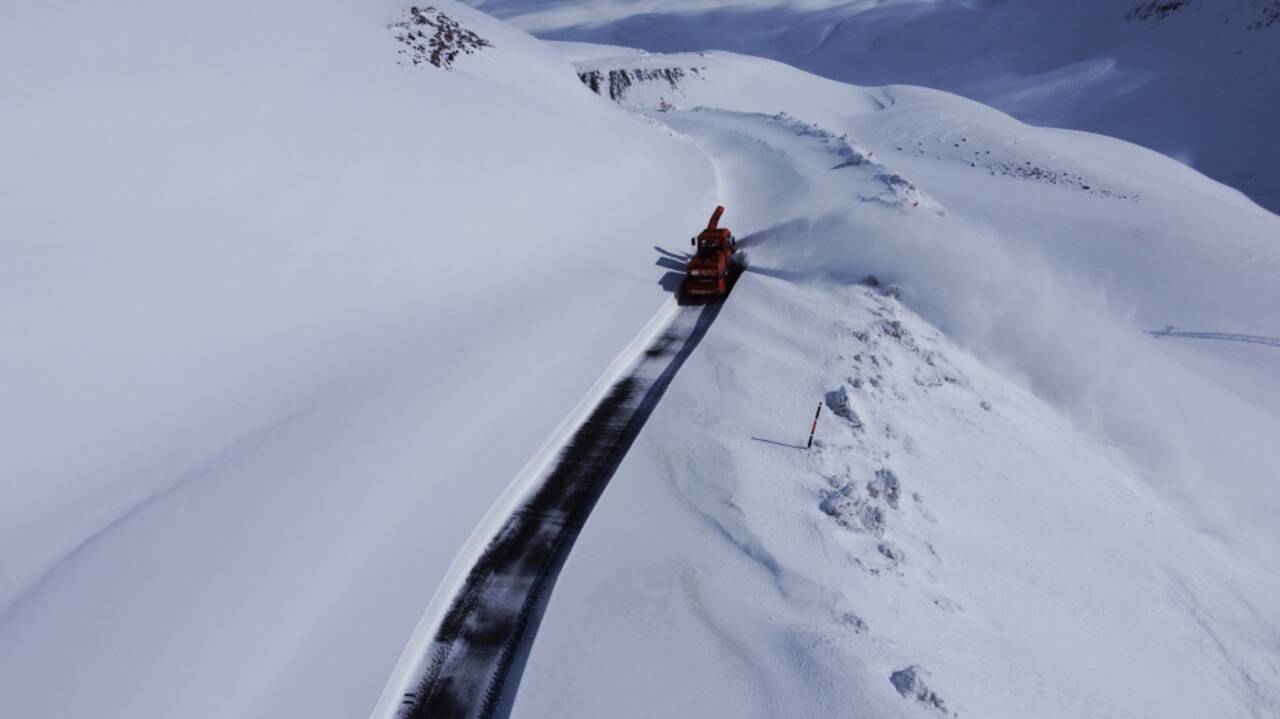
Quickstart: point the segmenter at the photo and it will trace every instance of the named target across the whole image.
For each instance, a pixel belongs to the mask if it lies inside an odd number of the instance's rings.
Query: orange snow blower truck
[[[696,297],[724,297],[741,268],[736,258],[736,240],[729,229],[717,227],[725,208],[718,205],[711,216],[707,226],[696,238],[691,238],[691,243],[695,248],[695,253],[688,261],[684,289],[686,295]]]

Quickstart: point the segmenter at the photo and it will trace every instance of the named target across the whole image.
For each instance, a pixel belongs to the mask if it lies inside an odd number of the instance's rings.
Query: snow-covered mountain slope
[[[0,186],[0,336],[0,693],[0,715],[8,717],[357,716],[368,711],[441,577],[483,513],[622,347],[669,297],[651,257],[654,238],[683,236],[713,201],[711,168],[689,143],[590,94],[558,52],[500,22],[447,0],[434,6],[475,35],[445,69],[431,64],[439,15],[414,16],[399,2],[281,1],[198,4],[168,2],[7,4],[0,10]]]
[[[617,355],[670,307],[671,258],[719,200],[754,265],[663,401],[570,556],[520,685],[516,714],[816,714],[915,711],[915,697],[972,715],[1124,715],[1146,707],[1264,717],[1276,707],[1276,482],[1280,404],[1274,348],[1144,334],[1163,325],[1280,338],[1276,317],[1277,220],[1234,191],[1162,156],[1105,137],[1033,128],[971,101],[920,88],[855,88],[764,60],[721,54],[662,57],[610,48],[548,45],[453,1],[413,11],[401,3],[279,0],[192,6],[147,0],[108,8],[80,2],[0,8],[0,141],[4,263],[0,273],[0,419],[0,716],[354,716],[370,710],[433,593],[444,591],[489,518]],[[790,453],[819,400],[829,403],[815,454]],[[900,303],[854,286],[868,272],[900,287]],[[621,103],[591,93],[619,70]]]
[[[600,503],[561,576],[525,669],[513,716],[940,717],[1272,717],[1280,710],[1276,580],[1196,535],[1139,480],[1130,459],[1064,421],[1062,415],[956,346],[900,303],[871,288],[800,285],[765,272],[746,275],[707,341],[680,376]],[[803,451],[814,396],[825,399],[815,452]]]
[[[1161,313],[1280,334],[1258,307],[1277,303],[1277,219],[1228,189],[1152,152],[1102,137],[1034,128],[962,99],[912,88],[861,89],[815,78],[767,61],[721,54],[663,56],[565,44],[583,74],[627,71],[633,79],[622,100],[694,138],[716,165],[731,225],[750,254],[751,267],[611,483],[562,572],[522,677],[513,716],[985,716],[1271,716],[1280,710],[1280,579],[1275,573],[1276,454],[1268,438],[1280,431],[1274,381],[1275,349],[1268,346],[1180,345],[1142,333]],[[814,401],[825,406],[815,453],[802,450]],[[696,68],[673,81],[663,68]],[[871,273],[879,288],[856,284]]]
[[[1280,208],[1280,125],[1274,121],[1280,84],[1280,4],[1274,0],[1073,0],[877,0],[833,1],[749,0],[727,3],[705,0],[580,0],[552,3],[523,0],[475,0],[471,3],[546,38],[602,42],[666,52],[720,49],[777,59],[825,76],[866,85],[906,83],[943,89],[982,101],[1032,123],[1094,131],[1130,140],[1174,157],[1246,193],[1274,212]]]

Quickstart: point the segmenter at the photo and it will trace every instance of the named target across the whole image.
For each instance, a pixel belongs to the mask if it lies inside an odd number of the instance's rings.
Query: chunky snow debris
[[[868,626],[866,621],[858,615],[852,612],[844,612],[841,616],[842,620],[860,634],[866,633]]]
[[[929,688],[921,676],[922,672],[919,667],[915,665],[893,672],[889,678],[895,688],[902,696],[943,712],[947,712],[945,701]]]
[[[877,544],[877,551],[894,565],[899,564],[904,560],[905,556],[902,550],[891,542],[885,541]]]
[[[901,494],[901,489],[899,481],[895,473],[887,468],[881,468],[876,471],[874,479],[868,482],[867,487],[868,492],[874,499],[883,495],[888,505],[896,510],[899,506],[899,501]]]
[[[455,20],[434,7],[421,8],[414,6],[405,11],[405,19],[389,26],[394,31],[396,40],[405,46],[397,52],[406,57],[415,66],[425,63],[447,71],[460,54],[470,54],[482,48],[493,46],[490,42],[473,31],[464,28]]]
[[[833,413],[849,422],[855,432],[861,432],[864,428],[863,423],[851,405],[847,388],[843,385],[836,390],[829,392],[825,395],[825,404]]]

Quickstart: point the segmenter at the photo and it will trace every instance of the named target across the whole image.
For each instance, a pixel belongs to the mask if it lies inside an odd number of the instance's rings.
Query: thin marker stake
[[[821,402],[818,404],[814,419],[811,428],[811,432],[808,440],[807,449],[812,447],[813,439],[817,424],[821,412],[822,404]]]

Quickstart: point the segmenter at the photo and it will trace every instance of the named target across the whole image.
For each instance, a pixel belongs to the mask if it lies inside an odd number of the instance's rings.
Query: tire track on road
[[[508,715],[534,637],[553,584],[589,514],[674,377],[718,316],[722,303],[682,307],[668,327],[649,344],[629,373],[616,382],[574,433],[537,491],[511,514],[486,547],[454,597],[427,650],[424,672],[402,697],[396,715],[402,719],[434,717],[462,717],[482,719]]]

